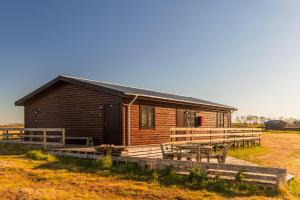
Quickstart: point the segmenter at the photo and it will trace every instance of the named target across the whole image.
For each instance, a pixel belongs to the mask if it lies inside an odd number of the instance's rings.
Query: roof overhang
[[[174,102],[178,102],[188,104],[190,104],[202,106],[207,106],[219,108],[223,108],[223,109],[236,111],[238,110],[237,108],[223,105],[218,105],[218,106],[211,104],[200,103],[191,101],[177,100],[179,99],[166,98],[154,96],[146,95],[142,94],[126,93],[124,94],[126,95],[142,97],[150,98],[155,99],[170,101]]]
[[[61,75],[38,88],[27,95],[16,101],[15,104],[17,106],[24,106],[26,101],[27,101],[40,93],[53,86],[57,83],[61,81],[71,83],[82,86],[106,92],[113,95],[122,96],[120,97],[129,96],[138,96],[139,98],[144,97],[142,98],[154,99],[162,101],[181,103],[193,105],[204,106],[208,106],[213,108],[220,109],[235,111],[237,110],[237,108],[220,104],[214,104],[216,103],[211,104],[207,103],[201,103],[192,101],[188,101],[179,99],[169,98],[149,95],[137,93],[131,93],[115,90],[112,88],[108,88],[90,83],[77,78],[72,77],[64,76]]]
[[[79,85],[86,87],[91,88],[98,90],[104,91],[111,94],[121,96],[123,97],[125,95],[122,92],[99,86],[96,86],[92,84],[80,81],[80,80],[73,79],[69,77],[63,76],[58,76],[58,77],[54,79],[43,85],[37,89],[33,91],[27,95],[16,101],[15,104],[17,106],[24,106],[24,103],[31,98],[35,96],[41,92],[49,88],[59,82],[62,81]]]

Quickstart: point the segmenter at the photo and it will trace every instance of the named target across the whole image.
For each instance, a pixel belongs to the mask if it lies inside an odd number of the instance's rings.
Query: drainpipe
[[[135,95],[134,99],[127,105],[128,110],[127,117],[127,129],[128,127],[127,136],[128,136],[127,139],[127,145],[130,146],[130,133],[131,135],[130,126],[130,110],[131,106],[136,100],[138,96],[139,95]]]

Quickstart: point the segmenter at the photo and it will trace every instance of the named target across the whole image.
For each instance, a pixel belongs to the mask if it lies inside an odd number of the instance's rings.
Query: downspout
[[[130,126],[130,110],[131,106],[136,100],[138,96],[139,95],[135,95],[134,99],[127,105],[128,110],[127,117],[127,146],[130,146],[130,133],[131,135]]]

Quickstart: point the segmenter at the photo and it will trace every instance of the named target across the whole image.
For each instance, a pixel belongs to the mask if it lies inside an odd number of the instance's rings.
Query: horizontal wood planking
[[[207,108],[191,106],[181,104],[181,105],[160,102],[158,101],[153,101],[137,100],[131,107],[131,145],[157,144],[171,141],[170,140],[170,128],[175,128],[176,126],[177,109],[184,109],[188,110],[192,109],[196,110],[203,109],[210,109],[206,107]],[[140,120],[140,115],[139,111],[140,105],[146,105],[155,107],[155,129],[141,129],[139,124]],[[204,122],[205,126],[203,127],[216,128],[216,119],[217,111],[205,111],[200,114],[210,120]],[[123,138],[127,138],[127,125],[126,121],[127,116],[127,109],[125,105],[123,111],[123,116],[122,118],[126,120],[123,122]],[[131,101],[125,99],[124,102],[125,104]],[[228,127],[229,120],[226,121]],[[227,113],[226,116],[230,116]],[[227,112],[226,110],[222,112]]]
[[[65,129],[63,128],[1,128],[2,134],[0,134],[0,138],[2,135],[2,139],[0,141],[2,143],[26,144],[29,145],[43,145],[44,149],[46,149],[48,145],[49,146],[64,146],[65,144]],[[50,139],[55,139],[54,141]],[[48,135],[51,134],[53,135]]]
[[[222,138],[204,139],[199,139],[183,141],[174,141],[164,144],[190,144],[188,143],[195,144],[212,144],[223,143],[232,142],[237,141],[235,142],[244,141],[259,141],[260,139],[260,137],[235,137],[237,138],[232,138],[226,139]]]
[[[25,128],[34,128],[34,112],[36,108],[38,111],[38,122],[35,127],[46,127],[50,128],[59,127],[64,127],[66,130],[66,136],[70,135],[75,136],[81,136],[94,137],[94,144],[102,144],[104,137],[104,114],[100,115],[99,107],[105,104],[122,104],[122,99],[118,96],[86,87],[64,82],[59,82],[54,86],[34,97],[25,103]]]
[[[233,133],[217,134],[200,134],[202,133],[198,134],[184,134],[172,135],[169,137],[174,138],[180,138],[197,137],[206,137],[215,136],[220,137],[237,136],[247,136],[245,137],[249,136],[260,135],[262,134],[259,132],[256,132],[252,133]]]
[[[28,131],[41,132],[45,131],[50,132],[61,132],[65,130],[62,128],[0,128],[0,131]]]
[[[30,142],[26,141],[12,140],[0,140],[0,143],[5,144],[18,144],[33,145],[39,145],[43,146],[41,145],[52,146],[61,146],[62,144],[63,143],[57,142],[45,142],[47,143],[41,142],[36,142],[34,141]]]
[[[221,131],[219,132],[228,131],[234,131],[238,132],[247,131],[260,132],[263,130],[260,128],[181,128],[173,127],[169,129],[171,130],[169,131],[215,131],[213,132]]]

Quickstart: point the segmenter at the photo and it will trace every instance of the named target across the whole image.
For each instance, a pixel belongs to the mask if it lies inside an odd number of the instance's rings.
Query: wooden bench
[[[194,159],[198,162],[202,162],[202,158],[206,158],[208,163],[209,161],[210,163],[210,159],[215,159],[220,163],[225,163],[227,152],[228,146],[223,144],[217,144],[213,146],[209,146],[200,144],[195,144],[189,143],[176,145],[176,144],[165,143],[160,145],[163,158],[163,159],[167,159],[172,160],[175,158],[178,160],[182,160],[184,158],[190,162],[193,158]]]
[[[213,147],[213,151],[210,155],[210,156],[208,157],[217,159],[218,163],[225,163],[228,149],[228,145],[224,144],[215,144]]]
[[[175,156],[176,158],[178,155],[177,149],[172,145],[170,145],[166,143],[167,144],[160,144],[162,155],[163,159],[168,159],[173,160]]]
[[[91,137],[74,136],[68,136],[64,138],[67,140],[85,140],[86,142],[86,146],[92,146],[94,145],[93,138]]]

